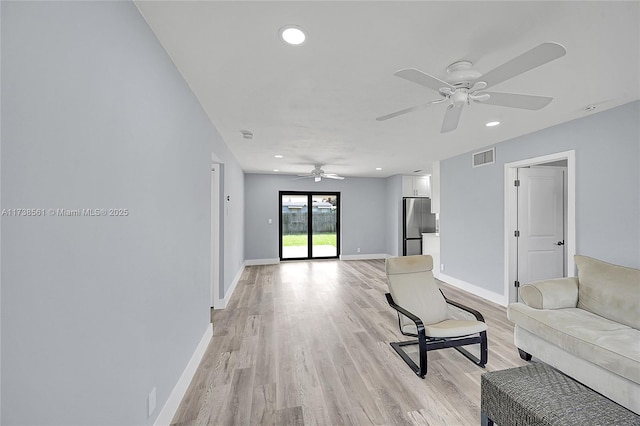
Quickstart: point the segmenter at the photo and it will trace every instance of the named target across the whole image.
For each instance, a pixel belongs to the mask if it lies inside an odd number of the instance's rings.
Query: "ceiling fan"
[[[484,74],[480,73],[472,68],[473,64],[468,61],[459,61],[452,64],[447,68],[447,82],[413,68],[397,71],[394,75],[437,91],[442,98],[376,118],[379,122],[404,114],[423,109],[432,104],[448,102],[440,133],[448,132],[457,128],[463,106],[472,102],[531,110],[538,110],[549,104],[554,99],[549,97],[509,93],[491,92],[483,91],[486,89],[565,55],[567,50],[559,43],[547,42],[536,47]]]
[[[315,164],[313,170],[308,174],[301,174],[297,176],[303,177],[314,178],[314,182],[319,182],[324,178],[342,180],[346,178],[333,173],[327,173],[322,169],[320,164]]]

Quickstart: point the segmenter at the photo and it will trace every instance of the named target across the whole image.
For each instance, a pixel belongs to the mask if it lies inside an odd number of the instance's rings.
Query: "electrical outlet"
[[[445,270],[445,265],[443,264],[441,264],[440,267],[441,272],[444,272]]]
[[[148,399],[148,416],[150,417],[153,413],[155,411],[156,405],[156,387],[154,387],[149,394]]]
[[[357,251],[358,254],[359,252],[360,254],[361,250],[358,246]]]

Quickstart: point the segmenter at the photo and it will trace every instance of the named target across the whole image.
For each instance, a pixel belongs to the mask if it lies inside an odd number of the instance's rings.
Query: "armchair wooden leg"
[[[418,374],[423,379],[427,373],[427,349],[426,336],[423,334],[419,334],[418,338],[420,357],[420,370]]]
[[[487,338],[486,331],[482,331],[479,336],[475,338],[476,343],[480,345],[480,359],[470,353],[462,347],[453,347],[462,354],[468,359],[480,367],[485,368],[488,358],[488,351]]]
[[[485,367],[488,360],[488,350],[487,335],[486,331],[482,331],[480,334],[481,338],[480,353],[481,357],[479,365],[484,368]]]
[[[390,345],[414,372],[418,376],[422,378],[426,375],[426,363],[427,361],[426,356],[426,351],[420,351],[419,361],[421,366],[418,366],[414,361],[402,348],[403,346],[414,345],[419,344],[419,340],[411,340],[413,341],[395,342],[391,342]]]

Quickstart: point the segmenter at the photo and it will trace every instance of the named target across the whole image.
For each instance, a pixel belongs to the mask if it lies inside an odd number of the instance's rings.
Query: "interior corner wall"
[[[350,177],[342,181],[326,179],[316,183],[311,179],[296,179],[294,176],[246,173],[245,178],[245,256],[247,260],[279,259],[279,220],[278,201],[279,191],[302,191],[341,192],[341,255],[386,254],[386,193],[385,178],[358,178]],[[272,224],[268,223],[271,218]],[[357,252],[359,246],[361,251]]]
[[[609,262],[636,268],[640,266],[640,150],[640,101],[635,101],[624,105],[513,139],[496,145],[496,163],[476,168],[471,167],[471,152],[441,161],[441,259],[447,275],[499,294],[504,293],[504,164],[559,152],[576,150],[576,249],[578,254],[594,257]]]
[[[387,237],[387,254],[391,256],[398,256],[402,254],[402,200],[403,196],[402,189],[402,175],[395,175],[387,178],[387,201],[386,205],[387,211],[387,223],[386,227]]]
[[[242,170],[149,27],[132,2],[1,2],[1,206],[6,209],[42,209],[32,215],[6,215],[1,218],[1,240],[2,424],[152,425],[210,324],[210,169],[212,152],[225,163],[225,194],[231,195],[225,219],[225,278],[236,275],[244,257],[243,236],[244,183]],[[150,417],[147,413],[149,393],[157,388],[157,407]],[[105,208],[107,217],[87,214]]]

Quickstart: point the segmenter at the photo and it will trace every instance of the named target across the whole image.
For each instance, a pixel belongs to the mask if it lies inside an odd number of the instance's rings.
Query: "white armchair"
[[[414,340],[390,343],[394,349],[421,379],[427,374],[427,351],[453,347],[474,363],[484,368],[487,362],[487,327],[481,314],[466,306],[446,298],[435,281],[432,271],[433,263],[432,257],[428,255],[419,255],[386,259],[386,271],[390,293],[385,294],[389,303],[397,312],[400,331],[404,335],[418,338]],[[474,315],[475,320],[457,319],[450,314],[449,305]],[[403,349],[404,346],[417,344],[419,348],[419,365],[417,365]],[[461,346],[480,344],[480,358],[473,356]]]

